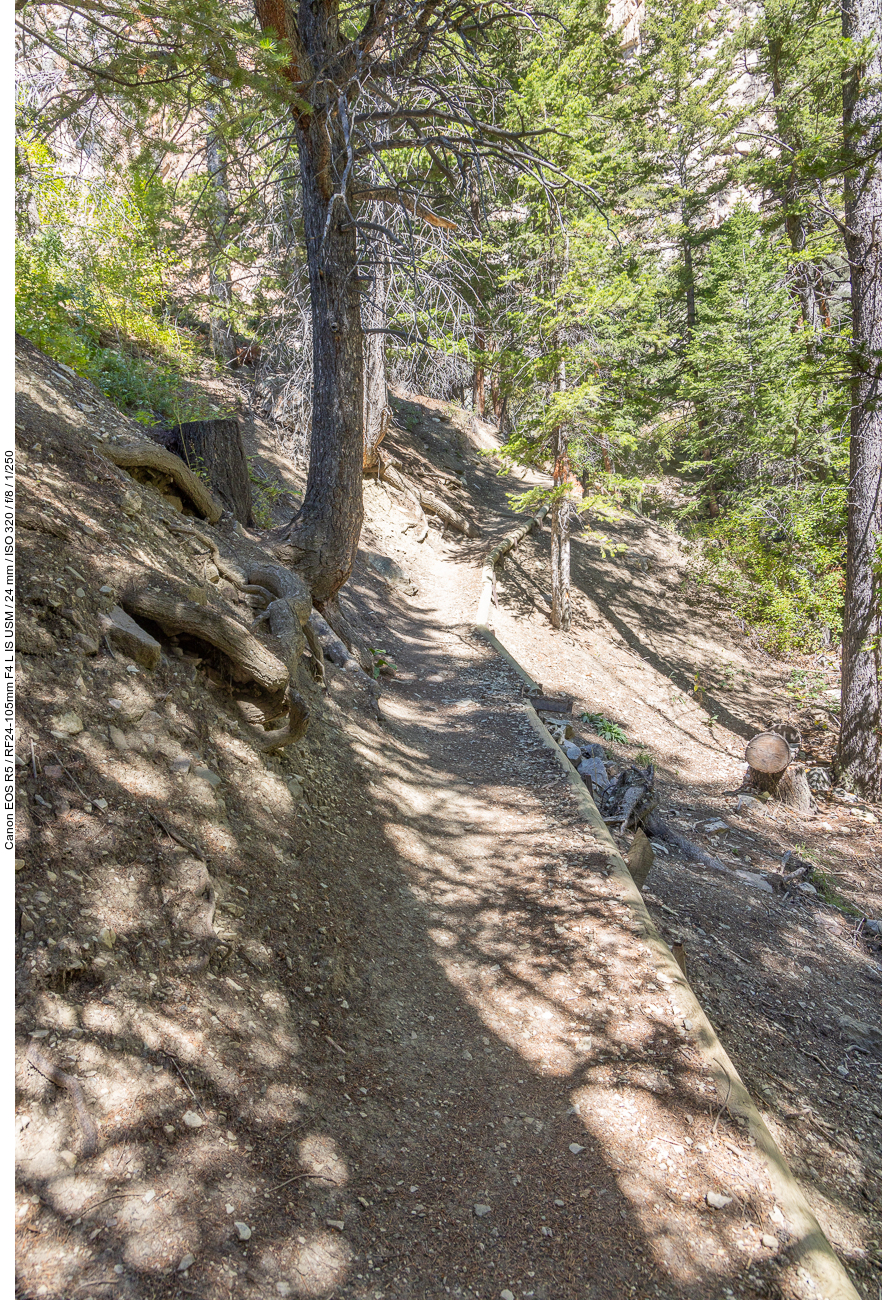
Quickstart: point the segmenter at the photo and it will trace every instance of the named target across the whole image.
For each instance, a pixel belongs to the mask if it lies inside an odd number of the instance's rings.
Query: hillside
[[[268,531],[197,518],[113,462],[114,447],[145,436],[95,390],[21,340],[17,348],[18,574],[17,1090],[19,1290],[22,1297],[440,1297],[816,1296],[789,1251],[795,1240],[751,1139],[730,1114],[628,915],[552,755],[527,722],[522,679],[473,632],[484,555],[514,524],[505,496],[523,482],[498,477],[492,428],[445,404],[401,392],[385,447],[482,530],[476,539],[442,530],[435,515],[422,541],[406,500],[381,483],[367,482],[361,551],[342,603],[356,638],[386,670],[378,677],[299,659],[295,684],[311,716],[301,741],[267,753],[263,727],[278,726],[271,693],[202,641],[139,620],[158,650],[112,622],[146,587],[225,619],[244,637],[259,611],[259,593],[230,579],[273,560]],[[548,692],[573,695],[575,741],[603,744],[609,769],[652,757],[664,813],[727,867],[714,873],[659,845],[644,896],[664,937],[685,946],[688,976],[862,1296],[875,1296],[880,1278],[879,934],[865,920],[882,917],[882,838],[876,812],[843,793],[821,794],[810,818],[736,800],[745,740],[776,718],[800,719],[810,759],[824,761],[836,715],[792,702],[793,668],[758,655],[724,611],[696,598],[682,541],[658,525],[631,513],[602,527],[624,549],[611,557],[590,540],[574,540],[575,629],[553,634],[546,615],[547,536],[529,536],[502,571],[493,623],[500,640]],[[265,497],[279,522],[302,486],[271,426],[251,416],[233,387],[254,471],[275,485]],[[253,632],[254,672],[272,676],[284,655],[264,624]],[[786,853],[809,869],[797,888],[775,889]]]

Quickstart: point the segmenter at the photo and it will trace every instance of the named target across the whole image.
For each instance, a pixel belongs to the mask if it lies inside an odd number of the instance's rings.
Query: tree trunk
[[[477,359],[474,371],[473,382],[473,402],[475,414],[483,420],[485,413],[485,374],[483,362],[483,356],[486,344],[486,338],[483,328],[476,325],[474,339],[474,348]]]
[[[362,322],[366,331],[364,345],[364,432],[363,471],[374,469],[378,461],[378,449],[387,431],[391,417],[387,391],[385,360],[385,335],[382,331],[386,325],[386,306],[391,278],[385,247],[375,249],[376,258],[371,286],[362,302]]]
[[[568,499],[560,498],[554,501],[551,512],[551,574],[552,596],[551,622],[554,627],[564,631],[569,630],[571,621],[570,590],[570,523],[572,507]],[[554,486],[559,487],[569,480],[569,464],[565,436],[560,429],[556,435],[556,452],[554,470]]]
[[[230,318],[230,309],[232,305],[232,282],[228,260],[223,256],[230,211],[225,145],[217,132],[211,131],[206,146],[207,167],[212,186],[212,209],[208,229],[209,251],[208,261],[209,281],[209,295],[212,305],[209,310],[210,339],[215,357],[227,363],[233,358],[234,348]]]
[[[244,450],[239,423],[235,418],[186,422],[172,429],[179,445],[169,447],[178,454],[195,474],[206,474],[212,488],[235,517],[246,527],[252,524],[252,496],[248,465]]]
[[[346,94],[335,90],[332,78],[299,66],[306,62],[313,71],[335,67],[344,45],[336,7],[329,3],[300,0],[296,14],[296,29],[286,33],[294,50],[292,76],[309,85],[311,112],[295,108],[295,131],[299,157],[312,322],[313,390],[309,471],[303,503],[285,533],[283,554],[304,577],[319,605],[331,599],[349,577],[355,557],[363,518],[362,484],[363,442],[363,352],[356,230],[351,214],[356,210],[348,146],[349,124]],[[274,6],[257,6],[263,24],[279,31]]]
[[[843,34],[856,42],[871,41],[875,46],[868,64],[853,67],[844,84],[843,104],[845,145],[852,164],[845,176],[846,247],[850,268],[852,315],[851,437],[848,506],[847,561],[842,666],[842,715],[838,757],[840,768],[849,774],[859,791],[873,800],[882,799],[882,711],[879,547],[882,536],[882,317],[882,182],[877,155],[882,144],[882,50],[878,38],[882,27],[881,0],[843,0]]]

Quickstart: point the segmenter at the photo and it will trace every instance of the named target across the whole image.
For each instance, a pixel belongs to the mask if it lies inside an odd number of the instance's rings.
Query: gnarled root
[[[289,668],[266,646],[233,619],[212,608],[198,605],[170,593],[152,587],[127,591],[121,600],[122,607],[134,617],[147,618],[158,624],[168,635],[189,635],[207,642],[225,655],[246,679],[252,679],[266,691],[275,692],[284,689],[289,681]]]
[[[362,672],[361,664],[352,656],[344,643],[336,634],[317,610],[313,610],[309,622],[324,653],[335,665],[347,671],[356,672]]]
[[[297,691],[291,688],[289,692],[289,713],[287,725],[282,729],[272,732],[257,733],[255,739],[256,747],[263,752],[268,752],[285,747],[300,740],[308,728],[310,716],[306,703]]]
[[[100,454],[112,463],[127,470],[149,470],[171,478],[184,496],[188,498],[194,509],[211,523],[218,523],[222,514],[222,506],[209,489],[186,465],[180,458],[161,446],[146,440],[120,443],[106,443],[102,445]]]
[[[423,511],[435,514],[449,526],[471,538],[481,537],[481,530],[475,523],[460,514],[437,496],[417,484],[408,483],[398,471],[390,465],[381,463],[377,474],[381,481],[389,484],[416,501]]]

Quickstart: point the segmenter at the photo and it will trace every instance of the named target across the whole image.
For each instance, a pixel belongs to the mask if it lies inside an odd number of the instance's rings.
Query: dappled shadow
[[[648,986],[640,946],[604,875],[605,859],[581,834],[558,767],[519,713],[520,681],[460,627],[441,625],[428,593],[409,603],[360,575],[350,597],[360,614],[383,606],[388,647],[409,678],[388,688],[380,727],[334,670],[324,712],[299,748],[273,760],[257,755],[236,730],[228,697],[212,687],[193,658],[138,674],[106,653],[27,664],[31,692],[22,707],[22,735],[33,735],[38,777],[20,772],[20,796],[29,809],[19,890],[32,927],[18,937],[22,1037],[45,1027],[44,1049],[79,1074],[101,1138],[97,1156],[69,1164],[80,1143],[68,1096],[21,1061],[18,1072],[22,1190],[40,1204],[24,1201],[23,1295],[205,1296],[437,1297],[511,1293],[540,1300],[637,1295],[704,1297],[735,1286],[751,1254],[756,1276],[766,1273],[757,1225],[768,1208],[740,1134],[720,1106],[659,985]],[[163,884],[187,850],[149,816],[152,807],[204,857],[220,892],[220,944],[206,970],[190,966],[204,950],[177,926]],[[111,722],[133,735],[146,715],[222,779],[218,787],[173,775],[156,751],[114,748]],[[53,985],[58,935],[74,935],[80,965]],[[50,720],[77,698],[84,732],[52,738]],[[734,1200],[714,1216],[698,1212],[711,1176]],[[712,1130],[735,1150],[734,1161],[718,1143],[710,1171],[697,1147]],[[91,590],[103,581],[102,558],[73,557]],[[43,550],[40,573],[62,571],[67,551]],[[466,575],[486,541],[458,549]],[[303,779],[302,800],[289,788],[295,772]],[[98,938],[103,927],[115,930],[112,948]]]

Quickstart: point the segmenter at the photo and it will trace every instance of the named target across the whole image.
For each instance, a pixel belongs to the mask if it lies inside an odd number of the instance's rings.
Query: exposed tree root
[[[209,607],[201,606],[164,591],[147,587],[128,591],[121,600],[122,607],[134,617],[147,618],[158,624],[168,635],[189,635],[207,642],[223,653],[246,679],[251,679],[268,692],[282,691],[289,682],[289,668],[267,647],[232,618]]]
[[[344,643],[336,634],[317,610],[313,610],[309,621],[326,656],[337,666],[351,672],[362,671],[359,661],[353,657]]]
[[[218,523],[222,514],[222,506],[209,489],[185,464],[180,458],[157,444],[145,440],[120,443],[107,443],[102,445],[100,454],[121,468],[147,470],[169,477],[189,500],[197,512],[211,523]]]
[[[643,824],[647,833],[656,838],[670,843],[682,852],[689,859],[698,862],[711,869],[719,871],[728,871],[727,867],[717,858],[707,853],[683,835],[669,827],[666,822],[657,812],[653,812],[645,820]]]
[[[378,478],[417,500],[422,510],[436,515],[452,528],[472,538],[481,537],[481,530],[475,523],[460,514],[445,502],[418,484],[411,484],[388,462],[384,462],[381,456],[378,471]]]

